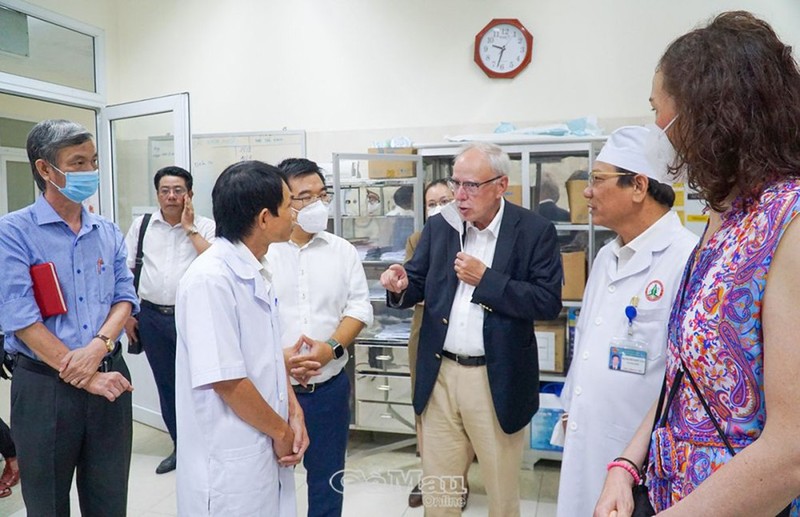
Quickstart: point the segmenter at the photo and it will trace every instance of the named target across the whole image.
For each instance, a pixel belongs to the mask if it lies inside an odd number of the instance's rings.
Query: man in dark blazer
[[[437,215],[428,220],[413,258],[403,266],[393,264],[381,277],[391,307],[410,307],[424,299],[425,304],[419,344],[414,400],[415,411],[422,415],[425,446],[422,486],[427,516],[460,515],[460,500],[463,490],[461,475],[471,449],[476,452],[489,498],[490,516],[519,516],[519,471],[521,464],[524,429],[538,408],[538,351],[533,329],[534,319],[552,319],[559,314],[562,273],[556,233],[552,224],[537,214],[502,200],[508,184],[509,157],[494,144],[477,143],[467,146],[455,159],[450,185],[456,197],[449,214]]]

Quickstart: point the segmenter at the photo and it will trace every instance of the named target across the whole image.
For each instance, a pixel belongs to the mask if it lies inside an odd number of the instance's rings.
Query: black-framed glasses
[[[329,205],[333,197],[333,193],[324,192],[318,195],[312,195],[308,194],[299,196],[290,196],[291,201],[300,202],[303,207],[311,204],[319,200],[325,205]]]
[[[186,188],[182,187],[160,187],[158,190],[159,195],[163,197],[168,197],[171,193],[178,197],[180,197],[184,195],[188,192]]]
[[[635,176],[635,173],[627,172],[609,172],[603,171],[595,170],[588,174],[588,186],[594,186],[611,177],[630,176]]]
[[[491,179],[480,182],[468,182],[470,181],[461,182],[452,178],[447,178],[447,184],[453,193],[457,192],[459,188],[463,188],[466,193],[471,196],[477,194],[480,187],[495,181],[503,177],[503,175],[498,175]]]

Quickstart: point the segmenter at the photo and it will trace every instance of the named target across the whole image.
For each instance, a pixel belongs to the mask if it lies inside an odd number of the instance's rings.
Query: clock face
[[[476,38],[475,59],[479,66],[491,77],[507,78],[516,76],[530,61],[532,42],[531,34],[516,20],[494,20],[481,31]]]

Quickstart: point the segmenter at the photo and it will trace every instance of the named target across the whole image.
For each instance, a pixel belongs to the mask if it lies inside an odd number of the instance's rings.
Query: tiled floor
[[[421,467],[412,445],[395,451],[390,444],[408,440],[407,436],[360,432],[352,432],[346,467],[352,474],[346,484],[344,511],[345,517],[410,517],[423,515],[423,509],[410,509],[407,505],[407,495]],[[175,473],[157,475],[153,472],[161,459],[171,452],[171,441],[166,433],[141,424],[134,423],[133,452],[129,490],[128,515],[132,517],[176,516]],[[520,471],[521,489],[521,516],[526,517],[549,517],[555,515],[559,470],[559,463],[539,461],[533,470]],[[471,491],[468,508],[462,515],[476,517],[488,515],[488,502],[480,475],[480,465],[474,462],[469,473]],[[0,516],[22,517],[26,516],[19,486],[16,486],[11,497],[0,499]],[[299,466],[296,473],[298,506],[298,515],[306,515],[307,488],[303,468]],[[4,419],[8,418],[9,382],[0,381],[0,416]],[[80,516],[76,493],[73,487],[72,516]]]

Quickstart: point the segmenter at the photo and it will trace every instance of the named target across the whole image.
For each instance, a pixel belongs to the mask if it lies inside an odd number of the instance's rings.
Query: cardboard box
[[[547,393],[540,393],[540,408],[531,420],[530,437],[530,449],[553,451],[563,451],[563,447],[556,446],[551,444],[550,441],[555,425],[560,425],[560,419],[564,411],[559,399],[556,395]]]
[[[588,180],[568,180],[566,184],[570,214],[570,222],[576,224],[588,224],[589,217],[587,200],[583,195],[584,190],[588,187]]]
[[[522,206],[522,185],[508,185],[506,192],[504,193],[504,197],[507,202],[513,203],[519,206]]]
[[[415,177],[414,161],[408,161],[370,160],[368,163],[368,175],[370,179],[407,178]],[[416,149],[410,147],[406,148],[369,148],[368,152],[372,154],[394,154],[403,155],[416,154]]]
[[[562,318],[557,320],[547,321],[537,321],[534,325],[534,330],[538,348],[539,368],[541,372],[564,373],[565,369],[565,351],[566,321]]]
[[[564,276],[564,282],[562,286],[562,300],[581,300],[583,295],[586,284],[586,254],[583,250],[573,252],[562,252],[561,257]]]

